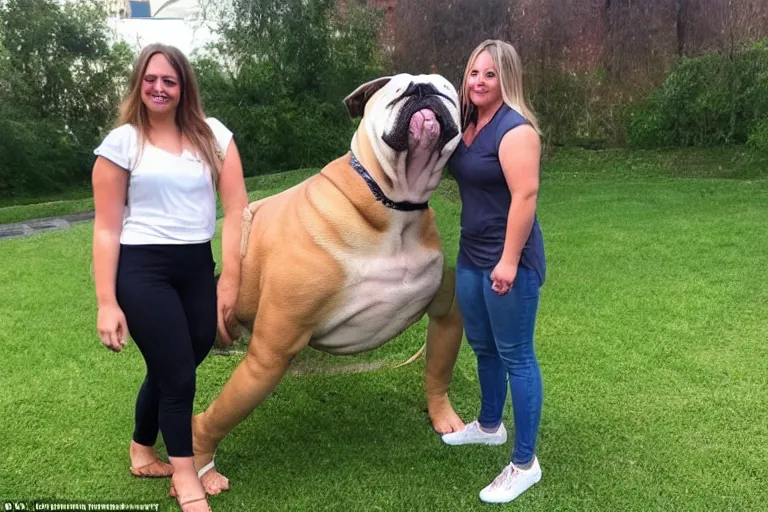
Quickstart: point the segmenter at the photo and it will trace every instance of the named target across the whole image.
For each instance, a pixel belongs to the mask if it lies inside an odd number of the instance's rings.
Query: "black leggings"
[[[182,245],[121,245],[117,276],[117,300],[125,315],[129,333],[145,359],[147,375],[139,391],[136,403],[134,441],[142,445],[151,446],[155,444],[159,429],[162,433],[169,457],[193,456],[191,422],[196,384],[196,369],[212,348],[215,338],[217,325],[215,269],[210,243]]]

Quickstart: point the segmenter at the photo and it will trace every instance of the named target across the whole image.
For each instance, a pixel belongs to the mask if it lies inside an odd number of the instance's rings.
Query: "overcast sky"
[[[118,36],[137,49],[155,42],[159,42],[176,46],[189,57],[197,49],[201,49],[205,43],[214,40],[215,36],[210,29],[203,24],[193,20],[157,19],[111,19],[110,26]]]
[[[154,15],[160,10],[158,18],[148,19],[125,19],[113,18],[109,19],[109,25],[115,35],[137,49],[151,43],[158,42],[176,46],[187,55],[191,56],[194,51],[202,48],[204,44],[215,39],[213,32],[209,27],[214,25],[210,21],[207,26],[199,17],[201,10],[201,4],[211,0],[150,0],[150,9]],[[71,2],[76,0],[59,0],[63,2]]]

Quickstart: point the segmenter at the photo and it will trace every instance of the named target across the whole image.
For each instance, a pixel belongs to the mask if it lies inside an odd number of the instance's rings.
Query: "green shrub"
[[[235,12],[224,19],[223,40],[209,56],[194,61],[206,114],[219,118],[236,134],[246,176],[299,168],[320,167],[347,151],[356,123],[350,118],[341,100],[363,82],[384,74],[382,58],[376,43],[381,14],[349,4],[342,18],[336,10],[336,2],[329,0],[239,0],[235,5]],[[255,14],[263,12],[274,13],[273,18]]]
[[[766,118],[754,125],[753,129],[749,135],[748,142],[749,146],[757,150],[768,153],[768,118]]]
[[[567,73],[556,71],[540,73],[532,78],[531,83],[533,108],[539,118],[546,139],[550,144],[575,146],[593,149],[620,146],[624,144],[627,111],[624,107],[627,94],[619,87],[610,81],[603,69],[598,68],[589,72]]]
[[[125,82],[133,55],[126,44],[111,45],[107,35],[106,12],[99,2],[84,0],[63,3],[52,0],[9,0],[0,4],[0,197],[15,194],[31,195],[59,191],[72,186],[88,183],[93,159],[92,151],[111,124],[122,86]]]
[[[768,50],[759,46],[732,55],[710,54],[695,58],[681,60],[657,90],[648,95],[645,102],[632,110],[628,119],[627,133],[630,145],[647,148],[660,147],[701,146],[746,143],[757,123],[768,115]]]

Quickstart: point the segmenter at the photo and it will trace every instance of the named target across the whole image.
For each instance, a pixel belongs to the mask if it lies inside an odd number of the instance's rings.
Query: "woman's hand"
[[[498,263],[490,274],[490,278],[492,282],[492,290],[500,295],[506,294],[512,287],[517,274],[518,266],[514,264],[506,262],[502,260]]]
[[[234,341],[233,336],[239,335],[240,327],[234,315],[234,310],[239,289],[240,269],[240,253],[241,233],[244,209],[249,205],[243,175],[242,165],[235,141],[231,140],[227,149],[218,183],[218,189],[224,211],[224,218],[222,224],[221,250],[222,258],[222,273],[217,284],[217,308],[219,341],[226,346],[231,346]]]
[[[111,304],[102,305],[98,307],[97,328],[100,340],[106,347],[115,352],[120,352],[125,345],[128,333],[126,320],[123,312],[116,302]]]
[[[232,346],[233,340],[227,327],[237,323],[234,316],[234,310],[236,302],[238,290],[238,283],[234,278],[229,278],[223,273],[219,279],[217,287],[217,319],[219,336],[222,342],[226,346]]]
[[[93,270],[96,287],[96,298],[98,307],[97,320],[97,330],[100,340],[106,347],[115,352],[120,352],[125,345],[128,335],[127,323],[123,312],[117,303],[115,291],[116,275],[120,249],[120,237],[128,184],[129,173],[100,155],[94,164],[92,176],[95,216],[93,227]]]

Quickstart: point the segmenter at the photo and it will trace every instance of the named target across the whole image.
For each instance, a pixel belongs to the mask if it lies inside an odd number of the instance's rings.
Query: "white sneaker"
[[[503,423],[499,427],[496,432],[492,433],[486,432],[481,429],[479,423],[475,420],[469,424],[463,429],[459,431],[442,435],[442,440],[449,445],[481,444],[490,445],[501,445],[505,443],[507,439],[507,433]]]
[[[542,472],[537,458],[535,457],[534,462],[531,468],[527,470],[520,469],[511,462],[496,478],[493,482],[482,490],[479,494],[480,499],[484,502],[489,503],[505,503],[513,500],[533,485],[540,481]]]

